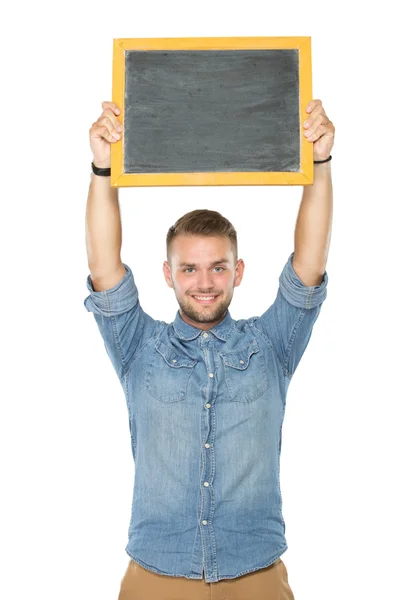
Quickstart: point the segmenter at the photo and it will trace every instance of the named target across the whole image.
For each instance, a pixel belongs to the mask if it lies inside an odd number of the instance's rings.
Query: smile
[[[213,302],[218,295],[214,295],[216,296],[193,296],[193,297],[197,302],[204,303],[209,303]]]

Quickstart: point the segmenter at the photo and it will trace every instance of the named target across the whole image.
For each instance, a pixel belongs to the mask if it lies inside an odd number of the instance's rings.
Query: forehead
[[[171,257],[174,261],[196,263],[211,261],[224,258],[231,259],[233,255],[231,241],[227,236],[211,236],[189,235],[178,235],[173,241],[171,245]]]

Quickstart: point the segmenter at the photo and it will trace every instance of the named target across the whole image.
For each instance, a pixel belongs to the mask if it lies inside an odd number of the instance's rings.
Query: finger
[[[331,128],[327,125],[323,124],[325,125],[319,125],[313,133],[307,137],[308,141],[315,141],[317,140],[325,134],[329,132],[331,132]]]
[[[108,117],[111,122],[116,133],[120,132],[124,129],[123,128],[119,120],[115,115],[111,108],[106,108],[103,112],[100,118]]]
[[[109,101],[104,101],[103,103],[102,101],[102,106],[103,110],[109,108],[115,112],[115,114],[120,114],[120,110],[117,105],[113,102]]]
[[[92,126],[89,133],[91,137],[99,137],[104,139],[110,142],[114,142],[120,139],[119,134],[115,130],[111,122],[108,117],[100,117]]]
[[[319,105],[323,106],[321,100],[317,99],[314,100],[310,101],[306,108],[306,112],[309,113],[310,113]]]
[[[328,119],[322,105],[317,105],[307,119],[303,124],[303,127],[308,128],[309,128],[315,123],[316,119],[321,117],[321,116],[326,119]]]
[[[317,127],[321,125],[325,125],[329,123],[329,119],[323,114],[317,114],[319,115],[315,115],[313,119],[308,119],[309,123],[307,125],[303,125],[306,130],[304,136],[309,137],[316,131]]]

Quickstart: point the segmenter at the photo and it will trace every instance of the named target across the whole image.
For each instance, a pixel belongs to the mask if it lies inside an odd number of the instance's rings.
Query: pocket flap
[[[197,360],[183,354],[178,353],[175,348],[169,346],[160,340],[158,340],[155,345],[156,350],[161,354],[168,365],[175,368],[186,367],[193,367],[197,362]]]
[[[220,353],[220,355],[225,365],[238,369],[242,370],[247,368],[249,363],[250,358],[252,354],[259,352],[260,348],[259,347],[256,339],[254,338],[251,342],[240,348],[236,350],[228,352]]]

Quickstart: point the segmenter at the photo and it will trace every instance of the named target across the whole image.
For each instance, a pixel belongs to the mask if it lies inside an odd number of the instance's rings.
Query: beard
[[[222,320],[231,302],[233,294],[233,289],[226,300],[222,301],[219,296],[214,305],[205,305],[203,308],[200,304],[198,309],[192,304],[196,302],[195,298],[190,300],[187,295],[181,298],[174,291],[182,313],[195,322],[202,323],[210,323]]]

